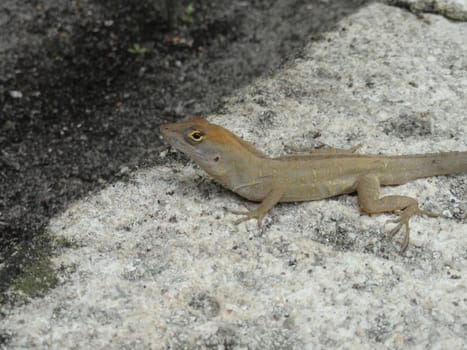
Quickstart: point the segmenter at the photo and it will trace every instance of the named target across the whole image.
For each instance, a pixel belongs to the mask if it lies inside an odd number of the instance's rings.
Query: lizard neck
[[[199,166],[209,174],[212,178],[225,187],[241,195],[244,195],[238,191],[239,186],[252,183],[253,180],[257,178],[258,169],[262,169],[263,165],[268,159],[260,156],[242,147],[238,147],[227,152],[220,152],[218,156],[219,158],[215,166],[208,166],[199,162],[197,162]]]

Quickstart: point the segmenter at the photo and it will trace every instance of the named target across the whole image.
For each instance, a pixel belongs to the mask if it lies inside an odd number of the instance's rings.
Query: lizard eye
[[[202,132],[198,130],[193,130],[195,131],[191,131],[187,136],[192,140],[196,142],[201,142],[205,137],[205,136]]]

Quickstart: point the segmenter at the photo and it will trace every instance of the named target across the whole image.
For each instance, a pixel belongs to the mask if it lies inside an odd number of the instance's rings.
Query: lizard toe
[[[252,218],[248,216],[245,216],[243,217],[233,221],[233,224],[237,225],[241,223],[249,220],[252,219]]]
[[[228,212],[235,215],[247,215],[251,212],[247,211],[237,210],[227,209]]]
[[[403,254],[407,249],[409,244],[410,238],[410,230],[408,222],[408,219],[403,218],[405,217],[400,217],[398,220],[398,224],[393,228],[391,230],[388,235],[392,238],[398,233],[405,227],[405,233],[403,239],[401,243],[400,254]]]
[[[419,213],[419,215],[422,215],[430,217],[436,217],[449,218],[446,215],[426,210],[420,210]]]
[[[233,223],[237,225],[245,221],[251,220],[252,219],[256,219],[258,224],[258,227],[261,228],[262,222],[262,220],[264,216],[259,213],[255,211],[238,211],[230,210],[231,213],[235,215],[240,215],[244,216],[234,221]]]

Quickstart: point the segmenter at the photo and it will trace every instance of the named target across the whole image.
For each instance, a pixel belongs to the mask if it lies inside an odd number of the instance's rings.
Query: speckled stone
[[[59,278],[58,286],[43,297],[6,311],[3,327],[12,335],[11,348],[142,349],[304,349],[335,348],[354,349],[417,348],[460,349],[467,343],[466,323],[467,229],[466,175],[425,179],[394,188],[384,188],[383,193],[400,193],[418,198],[423,208],[444,213],[450,218],[415,218],[411,220],[412,240],[406,256],[398,256],[398,244],[387,238],[389,216],[360,216],[355,195],[320,201],[280,205],[271,210],[260,232],[253,221],[236,226],[226,208],[242,208],[245,201],[213,183],[196,166],[176,161],[171,152],[163,152],[163,165],[135,173],[129,182],[115,184],[75,204],[49,224],[50,234],[72,242],[57,252],[54,262]],[[307,46],[302,57],[275,74],[261,79],[230,97],[218,114],[207,118],[236,132],[270,154],[281,154],[285,146],[310,147],[325,144],[342,148],[363,144],[361,152],[396,154],[467,149],[467,23],[449,21],[441,16],[427,14],[423,20],[404,10],[380,4],[372,4],[340,22],[337,28]]]

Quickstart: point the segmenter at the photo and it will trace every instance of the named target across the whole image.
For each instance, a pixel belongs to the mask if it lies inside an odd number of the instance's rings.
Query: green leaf
[[[184,11],[186,15],[192,15],[194,12],[194,8],[192,4],[189,4],[185,9],[185,11]]]
[[[148,51],[147,49],[140,46],[140,44],[136,43],[134,43],[132,47],[128,49],[128,52],[134,54],[143,54],[147,52]]]

